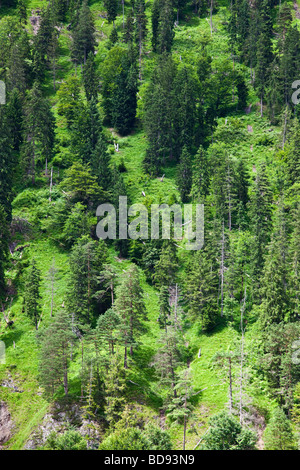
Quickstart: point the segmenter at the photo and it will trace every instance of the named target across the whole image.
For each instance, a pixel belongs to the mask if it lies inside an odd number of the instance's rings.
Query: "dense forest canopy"
[[[298,448],[300,423],[300,7],[297,3],[277,0],[2,0],[0,3],[0,409],[8,424],[0,422],[0,449],[100,450],[288,450]],[[152,206],[204,206],[204,244],[201,249],[188,250],[186,237],[141,237],[150,232]],[[131,235],[99,239],[99,207],[113,207],[116,234],[124,235],[120,201],[127,201]],[[133,221],[139,210],[147,218]]]

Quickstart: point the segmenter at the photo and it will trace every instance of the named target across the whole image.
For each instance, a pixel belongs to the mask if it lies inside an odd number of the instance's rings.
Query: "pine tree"
[[[143,47],[147,34],[147,20],[146,11],[145,0],[135,0],[135,7],[136,29],[136,41],[138,45],[139,49],[139,79],[142,80],[142,59]]]
[[[267,256],[262,278],[261,296],[262,300],[260,317],[263,327],[275,323],[279,323],[289,319],[291,311],[291,306],[290,297],[288,291],[288,283],[287,258],[288,254],[286,216],[281,202],[277,217],[276,230],[272,237]]]
[[[104,191],[109,192],[113,192],[112,182],[113,184],[113,177],[111,165],[111,158],[109,154],[107,149],[107,145],[104,139],[103,135],[100,135],[94,151],[91,158],[91,165],[93,170],[93,174],[97,176],[97,180],[99,185]]]
[[[261,107],[261,116],[263,116],[263,101],[265,96],[265,92],[268,84],[269,74],[269,67],[271,63],[272,59],[271,28],[270,12],[267,0],[262,1],[262,11],[263,13],[261,19],[261,30],[260,34],[258,38],[257,47],[257,53],[256,72],[255,85],[258,91],[260,97]]]
[[[103,105],[105,112],[107,121],[109,121],[117,131],[124,135],[128,134],[132,129],[135,122],[137,103],[137,71],[135,53],[131,50],[127,50],[120,46],[116,46],[110,50],[102,68],[102,76],[103,82],[102,87]]]
[[[105,7],[107,11],[107,18],[110,23],[113,22],[113,25],[117,17],[118,5],[118,1],[116,0],[105,0],[104,3]]]
[[[253,240],[252,255],[252,275],[256,282],[256,286],[259,285],[259,278],[261,274],[264,263],[264,259],[266,254],[266,248],[270,240],[270,235],[272,224],[272,195],[271,190],[266,173],[266,166],[262,165],[258,170],[253,192],[250,196],[249,207],[249,212],[252,230],[254,238]]]
[[[28,316],[34,323],[37,331],[38,327],[41,313],[40,298],[41,300],[40,291],[41,274],[39,269],[37,268],[36,261],[33,259],[27,273],[26,277],[24,295],[24,300],[25,312]]]
[[[101,347],[103,348],[103,343],[107,344],[110,353],[112,356],[115,352],[115,347],[116,343],[120,338],[120,333],[119,328],[121,321],[119,315],[112,309],[110,309],[105,312],[106,313],[98,318],[97,325],[97,338],[99,342]]]
[[[0,109],[0,204],[6,212],[8,222],[12,221],[12,190],[15,161],[12,150],[13,138],[13,132],[12,123],[10,119],[10,103],[5,110],[3,106]]]
[[[167,399],[177,398],[177,390],[176,386],[178,382],[178,378],[177,369],[182,365],[183,345],[183,341],[180,333],[173,328],[169,328],[168,331],[163,333],[159,341],[160,347],[154,359],[154,363],[158,378],[160,379],[160,386],[167,389]]]
[[[162,54],[166,52],[166,53],[170,53],[171,51],[175,34],[174,29],[174,25],[175,15],[173,5],[173,0],[164,0],[160,4],[161,8],[158,31],[158,45],[157,49],[158,53]]]
[[[159,21],[160,17],[160,10],[161,4],[160,0],[154,0],[152,7],[152,14],[151,18],[152,26],[152,47],[154,52],[157,52],[158,40]]]
[[[177,397],[172,399],[172,401],[168,408],[167,413],[168,417],[173,421],[177,421],[177,423],[183,424],[183,451],[186,450],[186,438],[188,421],[191,417],[193,413],[194,407],[191,402],[192,397],[194,394],[192,385],[192,381],[191,374],[189,369],[180,372],[176,386],[177,393]]]
[[[192,180],[192,184],[191,193],[192,199],[202,203],[204,202],[205,198],[209,193],[210,177],[210,171],[207,153],[201,145],[196,155],[194,160]]]
[[[162,248],[160,257],[158,261],[155,265],[155,269],[154,278],[155,282],[158,287],[165,286],[169,287],[175,284],[176,280],[176,273],[179,266],[176,247],[173,241],[172,240],[168,241],[165,241]]]
[[[167,326],[170,324],[169,319],[171,313],[170,298],[169,288],[166,286],[161,286],[159,294],[159,303],[160,311],[158,320],[160,328],[164,328],[167,333]]]
[[[274,412],[266,429],[264,433],[263,438],[265,446],[265,450],[291,450],[295,449],[294,438],[291,425],[289,421],[286,417],[283,411],[278,407]]]
[[[99,283],[98,276],[101,271],[106,260],[106,253],[103,241],[95,242],[83,237],[73,248],[70,257],[70,278],[68,296],[68,309],[69,313],[75,315],[76,322],[80,325],[89,324],[93,318],[94,315],[98,313],[99,304],[95,298],[95,294],[99,289]]]
[[[174,124],[176,112],[176,105],[174,89],[174,82],[177,72],[177,68],[171,56],[164,54],[161,58],[156,69],[154,71],[145,99],[145,105],[144,124],[148,139],[148,147],[144,163],[145,170],[154,175],[158,175],[161,167],[166,165],[166,158],[172,159],[177,150],[176,148],[177,136],[175,131]]]
[[[140,284],[138,269],[133,265],[126,273],[126,275],[121,283],[117,288],[116,294],[115,309],[121,319],[121,330],[122,340],[124,347],[124,368],[128,369],[128,348],[130,348],[130,355],[133,356],[133,348],[137,343],[137,338],[143,329],[143,325],[142,321],[146,319],[146,310],[143,297],[143,291]]]
[[[7,215],[3,207],[0,203],[0,302],[4,300],[6,291],[5,274],[5,269],[7,265],[9,252],[9,248],[8,244],[9,238],[9,232],[8,228]]]
[[[187,271],[184,289],[185,297],[188,302],[190,318],[199,320],[203,331],[207,331],[214,327],[219,317],[219,309],[217,304],[218,298],[218,278],[215,264],[213,258],[208,251],[197,252],[190,261],[187,267]]]
[[[106,418],[109,424],[111,429],[113,429],[121,417],[126,404],[126,400],[125,396],[126,386],[127,373],[126,368],[123,367],[121,355],[119,354],[115,354],[111,356],[110,361],[108,372],[105,378],[105,389],[106,401],[105,412]]]
[[[43,98],[41,92],[37,83],[36,82],[28,94],[24,109],[25,118],[24,129],[24,141],[22,150],[23,160],[23,164],[28,175],[31,175],[32,179],[32,184],[35,184],[36,169],[39,157],[45,159],[47,168],[47,162],[51,159],[54,145],[54,140],[55,136],[54,132],[55,124],[55,120],[48,100]]]
[[[210,419],[210,427],[208,432],[204,438],[203,450],[255,450],[255,446],[257,438],[255,434],[247,428],[243,428],[236,420],[236,419],[225,412],[221,412]]]
[[[73,33],[73,38],[72,53],[73,61],[77,64],[86,64],[87,58],[90,52],[94,53],[96,43],[95,38],[95,27],[94,22],[91,11],[89,9],[87,0],[84,0],[80,9],[78,23]]]
[[[40,382],[45,391],[49,395],[53,395],[61,385],[63,385],[65,395],[68,395],[69,388],[68,377],[68,370],[70,359],[71,344],[75,341],[75,336],[72,330],[71,322],[69,316],[65,311],[61,311],[56,316],[50,326],[39,333],[38,338],[40,345],[40,350],[39,373]]]
[[[192,181],[192,172],[191,157],[186,147],[184,147],[180,158],[180,162],[178,166],[177,173],[177,182],[182,202],[184,203],[188,202],[189,196],[191,191]]]

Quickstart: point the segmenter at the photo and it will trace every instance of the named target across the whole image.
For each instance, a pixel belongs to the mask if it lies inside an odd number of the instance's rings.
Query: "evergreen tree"
[[[108,372],[105,378],[105,392],[106,396],[105,415],[111,429],[113,429],[118,421],[120,420],[121,416],[126,404],[126,400],[125,396],[126,386],[127,373],[126,368],[123,367],[121,355],[117,354],[111,355],[110,362]]]
[[[128,348],[130,348],[130,355],[133,356],[133,348],[137,343],[137,338],[143,329],[142,321],[146,319],[146,310],[143,297],[143,292],[140,283],[138,269],[133,265],[126,273],[126,275],[121,283],[117,288],[116,294],[115,309],[121,319],[121,328],[122,340],[124,347],[124,368],[128,369]]]
[[[116,0],[105,0],[104,4],[107,11],[107,18],[110,23],[112,22],[114,23],[117,17],[118,5],[118,1]]]
[[[271,63],[272,59],[271,29],[272,27],[271,23],[270,16],[269,6],[267,0],[262,1],[262,11],[263,13],[261,19],[261,30],[260,34],[258,38],[257,47],[257,56],[255,81],[255,85],[258,91],[260,97],[261,107],[261,116],[263,116],[263,101],[265,96],[265,92],[268,84],[269,74],[269,67]]]
[[[266,173],[266,168],[264,164],[258,170],[252,194],[250,195],[249,208],[250,221],[254,237],[252,250],[252,275],[256,281],[256,286],[259,286],[259,278],[262,272],[262,270],[266,253],[266,248],[270,239],[270,235],[272,224],[272,195],[271,190]]]
[[[159,298],[159,303],[160,311],[158,320],[160,328],[164,328],[167,333],[167,325],[169,325],[170,324],[169,319],[171,312],[170,299],[169,288],[166,286],[162,286],[160,287]]]
[[[110,50],[102,68],[102,73],[103,83],[102,87],[103,105],[107,120],[113,125],[115,129],[123,135],[128,134],[134,125],[137,105],[137,71],[135,55],[132,50],[127,50],[118,46],[116,46]]]
[[[33,184],[35,184],[36,169],[39,158],[43,158],[46,163],[51,159],[54,145],[54,140],[55,136],[54,132],[55,124],[55,120],[48,100],[43,98],[41,92],[37,83],[36,82],[28,94],[24,109],[25,118],[24,127],[24,141],[22,149],[23,161],[23,165],[28,175],[31,175]]]
[[[185,297],[188,302],[189,308],[189,314],[191,318],[199,320],[203,331],[207,331],[214,327],[217,321],[219,308],[218,307],[218,277],[214,260],[209,251],[205,250],[206,251],[197,252],[190,261],[187,267],[187,271],[184,289]]]
[[[229,415],[225,412],[222,412],[217,415],[213,416],[210,421],[210,428],[208,433],[204,438],[204,443],[203,450],[255,450],[256,438],[255,434],[247,428],[243,428],[235,419],[235,418]]]
[[[86,64],[87,59],[90,52],[94,53],[96,43],[95,38],[95,29],[94,22],[91,11],[89,9],[87,0],[84,0],[80,9],[78,23],[73,33],[73,38],[72,53],[73,61],[77,64]]]
[[[70,257],[70,277],[68,297],[68,309],[69,313],[75,316],[74,319],[80,325],[89,324],[92,320],[94,315],[99,313],[99,305],[94,296],[99,289],[99,281],[98,276],[102,269],[106,258],[106,253],[103,241],[96,242],[87,240],[87,237],[83,237],[73,248]]]
[[[178,264],[177,250],[175,245],[172,240],[170,241],[165,241],[162,248],[160,257],[158,261],[155,266],[155,270],[154,277],[155,282],[158,287],[165,286],[169,287],[175,284],[176,280],[176,273],[179,265]]]
[[[111,158],[107,150],[107,145],[104,139],[103,134],[99,138],[94,151],[92,155],[91,162],[93,174],[97,176],[97,180],[99,185],[104,191],[109,192],[113,192],[113,185],[112,187],[113,179],[113,172],[111,166]]]
[[[4,300],[5,296],[6,289],[5,276],[5,270],[8,260],[9,249],[8,245],[9,237],[9,233],[7,219],[7,215],[2,205],[0,203],[0,302]]]
[[[41,296],[40,295],[40,290],[41,274],[39,269],[37,268],[36,261],[33,259],[27,273],[26,277],[24,295],[24,300],[25,312],[28,316],[34,323],[37,331],[38,329],[38,324],[39,324],[41,308],[40,303]]]
[[[264,433],[263,438],[265,446],[265,450],[295,450],[294,438],[290,422],[286,417],[283,411],[278,407],[274,412],[266,429]]]
[[[136,41],[138,45],[139,49],[139,75],[140,81],[142,78],[142,59],[143,47],[147,34],[147,20],[146,11],[145,0],[135,0],[135,7],[136,29]]]
[[[75,340],[75,336],[72,330],[71,322],[69,317],[65,311],[60,311],[47,329],[45,329],[40,332],[38,337],[40,345],[40,350],[39,373],[40,382],[45,391],[49,395],[53,395],[61,385],[63,385],[65,395],[68,395],[69,388],[68,375],[68,370],[70,359],[71,346]]]
[[[172,399],[172,401],[168,408],[167,414],[171,421],[176,421],[181,424],[183,423],[183,452],[186,448],[186,437],[188,421],[192,415],[194,407],[191,402],[191,399],[193,395],[193,390],[191,377],[190,370],[183,370],[179,375],[178,380],[176,386],[177,393],[177,397]]]
[[[194,162],[193,169],[192,182],[191,195],[193,199],[203,203],[205,198],[209,194],[210,178],[210,171],[207,153],[201,145],[195,157]]]
[[[152,14],[151,18],[152,26],[152,47],[154,52],[157,52],[158,42],[159,18],[160,20],[160,0],[154,0],[152,7]]]
[[[105,312],[106,313],[98,318],[97,325],[97,337],[101,347],[103,347],[103,343],[107,344],[111,355],[115,354],[115,345],[118,339],[120,339],[120,334],[119,327],[121,320],[120,318],[113,309],[110,309]]]
[[[8,222],[10,222],[12,218],[12,195],[13,175],[15,163],[12,150],[13,138],[13,130],[11,119],[11,106],[9,102],[5,110],[4,107],[0,108],[0,204],[6,212]]]
[[[150,174],[155,175],[159,173],[161,166],[165,166],[167,157],[172,159],[177,150],[176,144],[178,136],[175,131],[174,124],[176,112],[176,105],[174,89],[174,82],[177,72],[177,68],[171,56],[163,55],[160,60],[157,67],[154,71],[145,99],[145,105],[144,124],[148,139],[148,147],[144,163],[145,168]]]
[[[261,296],[262,300],[260,317],[263,327],[275,323],[279,323],[289,319],[291,312],[291,306],[290,297],[288,291],[288,282],[287,259],[288,255],[286,217],[284,210],[281,204],[278,215],[276,231],[272,238],[267,256],[262,278]]]
[[[175,34],[174,29],[174,24],[175,16],[173,4],[173,0],[162,0],[160,3],[160,7],[161,9],[159,21],[158,32],[158,38],[157,40],[158,44],[157,49],[158,53],[162,54],[166,52],[166,53],[170,53],[171,51]]]
[[[186,147],[184,147],[182,153],[178,167],[177,174],[177,182],[182,202],[185,203],[188,201],[191,190],[192,182],[192,172],[191,157]]]

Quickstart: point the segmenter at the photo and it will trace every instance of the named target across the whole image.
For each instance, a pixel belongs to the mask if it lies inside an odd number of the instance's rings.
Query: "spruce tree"
[[[68,395],[69,389],[68,371],[70,360],[71,345],[75,342],[76,337],[72,330],[71,320],[68,314],[64,311],[59,311],[48,328],[40,331],[38,337],[40,348],[39,375],[40,382],[45,391],[49,395],[53,395],[62,384],[63,386],[65,395]]]
[[[158,38],[157,43],[158,41],[157,51],[161,54],[166,53],[170,53],[171,51],[175,34],[174,30],[175,14],[173,4],[173,0],[162,0],[160,4],[161,9],[158,30]]]
[[[77,64],[86,64],[87,58],[90,52],[94,53],[96,43],[95,38],[95,27],[93,17],[91,12],[89,8],[87,0],[84,0],[80,9],[78,23],[73,33],[73,38],[72,53],[73,61]]]
[[[188,202],[192,184],[192,172],[191,157],[186,147],[184,147],[180,158],[180,162],[178,166],[177,175],[177,182],[182,202],[184,203]]]
[[[0,303],[5,299],[6,288],[5,277],[5,269],[7,265],[9,252],[9,248],[8,244],[9,238],[9,232],[7,219],[7,215],[3,207],[0,203]]]
[[[273,413],[269,423],[267,426],[263,436],[265,446],[265,450],[295,450],[295,445],[294,438],[291,425],[284,413],[279,407]]]
[[[146,319],[146,310],[143,297],[143,291],[140,284],[138,269],[133,265],[126,273],[126,275],[121,283],[117,288],[116,295],[115,309],[121,319],[121,332],[124,349],[124,368],[128,369],[128,348],[132,357],[133,354],[133,349],[137,342],[137,338],[143,329],[143,325],[142,321]]]
[[[37,331],[41,313],[41,309],[40,300],[41,299],[40,292],[41,272],[37,267],[35,259],[33,259],[28,269],[25,282],[24,299],[25,312],[28,316],[33,322]]]
[[[69,314],[74,315],[74,320],[80,326],[91,323],[99,311],[99,302],[95,299],[95,295],[99,289],[99,280],[98,276],[101,271],[106,260],[106,253],[103,241],[97,242],[89,240],[87,237],[82,237],[72,249],[70,257],[70,275],[67,306]]]

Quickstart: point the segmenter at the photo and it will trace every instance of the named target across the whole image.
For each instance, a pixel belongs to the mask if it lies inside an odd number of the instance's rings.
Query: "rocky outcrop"
[[[5,444],[10,438],[11,437],[12,425],[11,415],[10,414],[7,406],[4,402],[0,402],[0,449],[2,449],[3,444]]]

